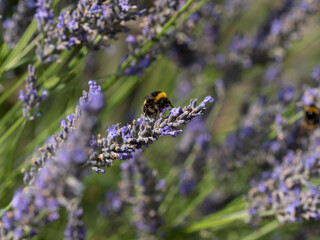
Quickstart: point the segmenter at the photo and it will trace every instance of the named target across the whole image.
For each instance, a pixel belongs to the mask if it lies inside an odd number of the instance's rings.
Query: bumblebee
[[[304,111],[304,117],[303,126],[308,129],[311,130],[313,130],[319,125],[320,121],[320,110],[313,104],[305,108]]]
[[[156,118],[158,117],[158,114],[166,108],[171,106],[172,107],[173,107],[165,92],[159,91],[155,91],[146,97],[144,102],[143,109],[144,114],[149,117]]]

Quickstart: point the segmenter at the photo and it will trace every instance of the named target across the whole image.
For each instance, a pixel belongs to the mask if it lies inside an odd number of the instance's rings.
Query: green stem
[[[241,239],[244,240],[254,240],[259,239],[269,233],[273,231],[280,226],[278,221],[276,220],[273,221],[267,224],[263,227],[256,231],[250,234],[243,238]]]
[[[244,209],[221,217],[216,219],[213,219],[210,221],[201,222],[194,224],[186,229],[186,232],[189,233],[195,232],[206,229],[211,228],[209,229],[217,228],[221,228],[229,226],[232,222],[241,220],[242,221],[248,220],[249,216],[247,209]]]
[[[37,28],[36,20],[34,19],[30,24],[23,35],[18,43],[15,47],[10,53],[6,60],[1,64],[0,69],[0,76],[6,71],[12,68],[16,65],[18,61],[19,61],[28,53],[32,50],[35,45],[35,41],[30,42],[29,45],[27,45],[30,40],[34,34]],[[37,38],[39,37],[38,35]]]
[[[6,160],[3,165],[4,165],[4,167],[5,173],[0,175],[6,176],[14,169],[15,161],[15,156],[17,147],[17,143],[18,143],[20,139],[24,128],[26,124],[26,121],[23,121],[21,125],[18,130],[19,131],[15,131],[15,133],[12,139],[10,139],[10,145],[7,147],[10,149],[6,149],[9,153],[7,157],[6,156]]]
[[[21,114],[21,112],[18,112],[18,109],[20,109],[22,104],[22,102],[20,101],[16,103],[15,104],[12,108],[11,106],[10,110],[0,119],[0,136],[2,135],[1,133],[5,131],[3,130],[7,130],[7,123],[10,119],[11,122],[12,120],[18,118]]]
[[[1,136],[0,141],[0,145],[2,145],[7,139],[20,125],[21,124],[25,121],[25,119],[22,115],[8,130],[9,131],[6,131],[4,135]]]
[[[203,181],[196,187],[200,190],[196,197],[193,198],[185,207],[180,213],[176,214],[175,218],[172,220],[171,224],[175,226],[177,226],[181,224],[187,216],[189,216],[204,200],[214,189],[217,185],[217,183],[215,182],[211,182],[212,180],[212,175],[213,175],[212,171],[207,171],[209,172],[205,175]]]
[[[41,36],[37,36],[32,42],[23,49],[19,55],[15,57],[10,61],[9,61],[7,65],[3,67],[4,71],[8,71],[8,70],[16,68],[22,64],[24,63],[23,57],[27,55],[36,45],[36,43],[37,39]]]
[[[27,73],[26,73],[16,81],[1,95],[0,100],[0,105],[17,89],[24,80],[24,79],[27,75]]]

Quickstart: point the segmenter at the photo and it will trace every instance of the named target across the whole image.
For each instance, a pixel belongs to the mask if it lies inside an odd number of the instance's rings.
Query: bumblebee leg
[[[175,107],[171,104],[170,100],[168,100],[169,104],[173,109]]]

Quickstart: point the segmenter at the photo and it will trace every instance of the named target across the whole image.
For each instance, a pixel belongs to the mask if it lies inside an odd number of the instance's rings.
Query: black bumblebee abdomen
[[[303,124],[306,128],[310,129],[314,129],[319,125],[320,121],[320,112],[318,108],[314,105],[309,105],[311,106],[306,107],[304,111],[305,111],[304,117],[304,121]]]
[[[319,122],[319,114],[316,113],[311,111],[307,111],[306,113],[305,111],[305,115],[306,121],[307,121],[313,124],[318,124]]]

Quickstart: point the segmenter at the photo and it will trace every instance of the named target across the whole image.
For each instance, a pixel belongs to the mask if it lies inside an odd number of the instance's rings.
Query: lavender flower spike
[[[15,7],[13,13],[11,17],[6,19],[3,23],[3,40],[8,44],[9,48],[14,48],[17,43],[27,28],[31,21],[33,17],[35,8],[35,1],[33,0],[23,0],[18,2],[18,3]],[[7,7],[4,1],[0,1],[0,10],[1,8],[6,9],[8,9],[8,5]]]
[[[165,186],[165,182],[163,179],[159,181],[157,179],[157,172],[148,166],[147,160],[138,154],[134,157],[134,164],[136,168],[139,173],[140,177],[139,185],[141,186],[142,196],[140,194],[140,198],[134,208],[135,220],[136,227],[138,228],[139,239],[153,239],[151,234],[156,234],[157,232],[160,236],[159,227],[163,226],[163,220],[159,213],[159,208],[162,201],[163,197],[161,193]]]
[[[163,197],[162,192],[165,187],[165,180],[163,179],[157,180],[158,172],[147,164],[148,160],[141,156],[141,151],[136,152],[133,157],[133,158],[121,164],[121,181],[117,192],[106,191],[105,201],[99,204],[99,209],[102,215],[107,218],[112,217],[114,213],[121,214],[128,206],[133,206],[134,222],[137,229],[137,239],[154,239],[154,235],[160,236],[163,233],[160,229],[164,222],[159,212],[159,207],[162,202]],[[135,175],[139,176],[137,179]]]
[[[59,210],[64,207],[69,213],[69,219],[65,233],[65,239],[75,239],[80,240],[85,239],[85,232],[82,220],[82,209],[78,206],[81,199],[83,188],[81,181],[82,171],[80,167],[85,163],[89,156],[89,142],[98,120],[98,115],[104,106],[104,99],[99,87],[93,81],[89,82],[90,89],[88,93],[84,92],[83,97],[81,97],[74,116],[67,118],[72,127],[70,127],[67,137],[64,141],[58,141],[58,135],[55,143],[43,150],[44,156],[41,162],[38,162],[38,169],[29,174],[29,181],[26,181],[28,185],[22,190],[18,190],[15,194],[11,202],[11,209],[1,213],[0,226],[0,239],[28,239],[36,234],[41,227],[59,218]]]
[[[28,67],[28,71],[29,75],[25,78],[26,84],[26,91],[22,90],[20,90],[19,96],[19,100],[23,100],[23,116],[28,120],[33,120],[37,117],[41,115],[41,112],[37,111],[35,111],[39,106],[41,102],[47,98],[47,90],[45,89],[43,90],[41,95],[38,95],[40,85],[37,85],[37,77],[35,76],[36,68],[33,66],[29,64]]]
[[[37,47],[37,56],[44,62],[52,62],[56,60],[58,56],[62,51],[70,49],[76,46],[85,46],[92,49],[97,49],[108,45],[109,40],[113,38],[119,33],[128,31],[128,27],[124,24],[129,21],[133,20],[139,15],[138,8],[134,1],[93,1],[89,0],[83,1],[77,1],[77,5],[70,10],[61,12],[55,21],[51,6],[51,0],[39,0],[36,16],[35,16],[38,21],[39,28],[43,33],[44,38],[43,40],[44,44],[39,43]]]
[[[120,128],[119,125],[113,125],[107,129],[108,134],[107,138],[103,138],[99,134],[97,139],[91,140],[92,151],[88,162],[92,167],[92,169],[98,172],[105,172],[101,167],[110,167],[115,159],[123,160],[132,158],[132,153],[139,149],[146,147],[161,136],[165,136],[169,135],[175,137],[182,131],[179,127],[188,123],[194,118],[203,114],[207,103],[213,102],[213,97],[208,96],[197,106],[197,99],[191,100],[189,105],[184,107],[172,108],[168,116],[164,116],[165,112],[161,113],[158,119],[150,119],[144,116],[141,117],[129,124]]]

